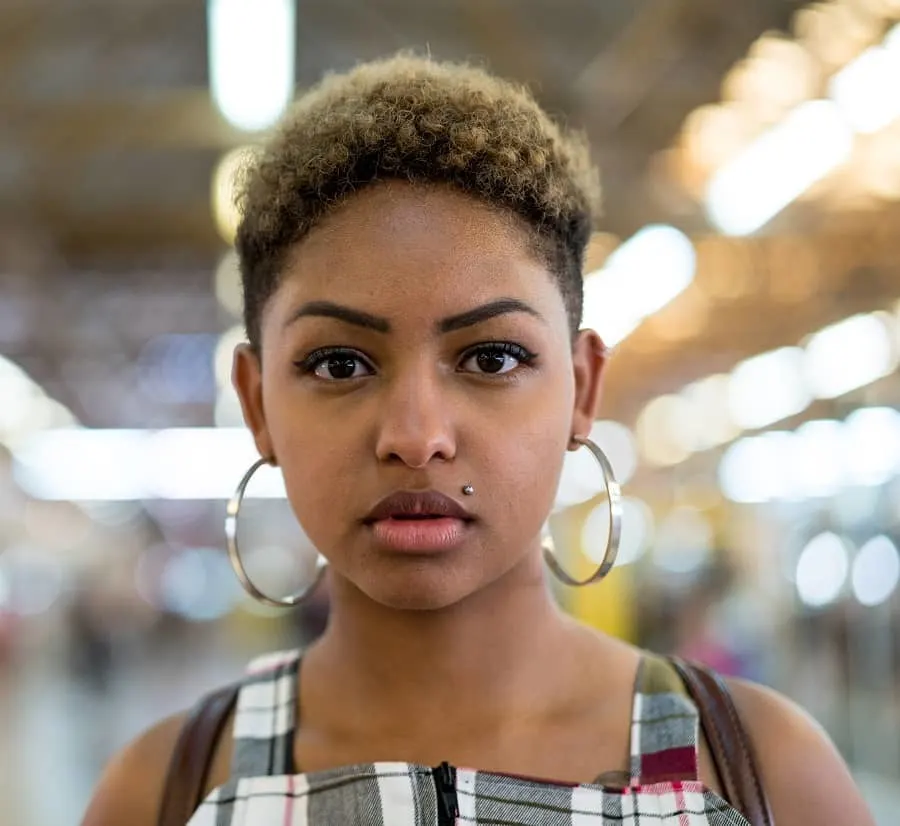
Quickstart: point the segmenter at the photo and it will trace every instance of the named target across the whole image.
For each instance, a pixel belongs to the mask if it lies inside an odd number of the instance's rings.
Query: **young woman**
[[[594,632],[560,612],[548,591],[541,540],[567,450],[582,449],[598,410],[606,351],[598,333],[581,328],[583,254],[598,210],[599,186],[583,143],[553,123],[526,92],[470,67],[400,56],[330,77],[303,97],[246,175],[237,245],[242,265],[248,343],[235,353],[233,379],[260,456],[281,469],[296,517],[328,563],[332,612],[324,635],[302,655],[273,657],[252,667],[217,745],[193,825],[270,826],[307,823],[484,823],[747,824],[722,797],[732,766],[714,766],[686,687],[671,663]],[[843,762],[815,723],[780,695],[737,681],[730,689],[749,736],[778,826],[862,826],[872,822]],[[185,718],[182,714],[148,730],[110,764],[86,816],[84,826],[154,826],[161,810],[166,774]]]

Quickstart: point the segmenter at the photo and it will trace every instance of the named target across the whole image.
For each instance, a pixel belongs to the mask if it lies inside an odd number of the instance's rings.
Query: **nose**
[[[427,375],[424,370],[409,370],[404,377],[397,377],[387,389],[382,401],[376,448],[377,459],[383,462],[401,462],[411,468],[422,469],[433,461],[449,461],[455,456],[456,442],[447,401],[440,388],[440,378],[433,375]]]

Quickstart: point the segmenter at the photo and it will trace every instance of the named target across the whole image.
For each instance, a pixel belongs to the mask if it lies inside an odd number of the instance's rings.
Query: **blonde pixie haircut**
[[[583,255],[600,206],[600,184],[583,137],[555,124],[525,88],[497,78],[479,68],[402,54],[327,76],[295,103],[279,127],[243,172],[239,200],[242,216],[236,240],[243,282],[245,322],[249,341],[259,349],[261,311],[278,284],[286,252],[312,229],[322,217],[354,193],[379,181],[400,180],[423,185],[447,185],[518,217],[528,232],[534,248],[558,282],[574,336],[581,321]]]

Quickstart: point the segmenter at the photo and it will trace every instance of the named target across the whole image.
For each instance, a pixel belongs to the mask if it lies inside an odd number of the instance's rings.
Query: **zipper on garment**
[[[459,813],[458,801],[456,789],[456,769],[447,762],[443,762],[432,771],[436,789],[438,816],[438,826],[454,826]]]

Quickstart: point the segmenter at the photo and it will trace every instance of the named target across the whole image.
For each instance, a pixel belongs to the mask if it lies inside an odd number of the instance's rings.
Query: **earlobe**
[[[260,455],[268,458],[275,464],[273,445],[268,431],[263,401],[262,384],[262,369],[258,355],[249,344],[242,344],[235,347],[232,369],[232,383],[238,395],[245,423],[252,434]]]
[[[573,347],[573,364],[575,383],[575,396],[571,431],[573,436],[587,436],[598,414],[602,397],[602,380],[609,353],[608,349],[599,334],[592,330],[586,329],[579,331]]]

